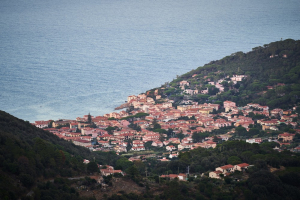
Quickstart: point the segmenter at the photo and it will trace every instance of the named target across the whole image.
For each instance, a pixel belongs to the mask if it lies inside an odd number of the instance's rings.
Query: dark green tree
[[[180,140],[181,141],[185,136],[182,132],[182,131],[176,135]]]
[[[87,165],[87,172],[90,173],[99,172],[99,170],[98,166],[96,162],[91,161],[91,163],[90,161]]]

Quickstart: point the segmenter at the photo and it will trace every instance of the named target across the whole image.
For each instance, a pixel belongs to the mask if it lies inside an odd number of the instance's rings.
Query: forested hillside
[[[287,40],[275,42],[254,48],[249,53],[237,52],[220,60],[210,62],[210,63],[189,72],[181,76],[174,80],[169,84],[164,85],[163,94],[177,101],[184,98],[182,91],[178,87],[179,81],[186,80],[191,83],[189,89],[197,89],[200,91],[206,88],[209,88],[209,94],[205,95],[201,94],[195,95],[191,98],[201,103],[206,102],[221,102],[228,100],[236,102],[238,106],[243,106],[251,102],[269,106],[271,108],[279,107],[283,108],[287,108],[299,102],[300,92],[300,41],[296,41],[288,38]],[[224,78],[223,86],[225,87],[225,91],[219,94],[212,85],[207,84],[211,81],[215,82]],[[246,75],[245,79],[237,84],[232,84],[229,78],[234,75]]]
[[[72,143],[61,139],[51,133],[35,127],[28,122],[16,118],[0,110],[0,199],[17,199],[22,196],[36,185],[37,183],[57,177],[62,177],[85,176],[88,171],[87,165],[83,164],[83,159],[95,160],[97,163],[104,164],[109,164],[113,165],[116,159],[116,154],[112,152],[108,153],[103,152],[95,153],[90,152],[87,148],[76,146]],[[71,192],[69,193],[74,195],[76,194]]]

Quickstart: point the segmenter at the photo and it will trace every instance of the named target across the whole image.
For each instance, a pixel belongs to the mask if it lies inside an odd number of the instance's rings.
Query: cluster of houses
[[[198,147],[207,148],[215,148],[217,144],[211,137],[205,138],[202,142],[194,143],[192,137],[193,133],[198,132],[208,132],[225,127],[235,127],[242,126],[248,130],[256,122],[248,115],[251,113],[268,117],[276,116],[276,119],[266,120],[257,120],[256,123],[261,124],[263,130],[278,130],[277,126],[283,123],[292,126],[296,129],[297,123],[292,121],[298,115],[293,115],[291,110],[286,110],[278,109],[269,110],[269,107],[251,103],[243,107],[238,107],[235,102],[229,101],[224,101],[222,105],[209,103],[199,104],[190,100],[176,107],[173,106],[173,101],[169,99],[164,99],[158,103],[154,100],[161,99],[158,90],[154,90],[154,95],[141,94],[128,96],[126,105],[135,108],[129,113],[123,110],[119,112],[114,112],[100,116],[95,117],[88,115],[76,118],[76,120],[36,121],[34,125],[40,128],[44,128],[61,138],[71,141],[75,144],[89,148],[94,151],[106,151],[113,150],[118,153],[128,151],[128,140],[132,141],[130,151],[142,151],[146,150],[145,143],[150,142],[153,147],[165,148],[168,152],[193,149]],[[168,130],[172,129],[173,133],[173,137],[169,138],[164,134],[150,131],[154,121],[159,124],[162,129]],[[284,144],[290,142],[293,134],[286,133],[277,137],[282,139]],[[139,114],[137,113],[148,113],[145,117],[126,120],[127,116]],[[235,83],[242,80],[247,76],[241,75],[235,75],[229,79]],[[254,143],[260,143],[262,138],[249,138],[245,142]],[[184,89],[191,84],[187,81],[182,81],[178,84],[181,89]],[[218,135],[219,139],[228,140],[231,132],[229,130],[228,134]],[[131,123],[141,128],[138,131],[128,127]],[[215,83],[211,82],[209,83],[219,87],[224,80],[222,79]],[[185,137],[181,140],[176,137],[177,133],[182,133]],[[211,114],[221,109],[222,106],[225,112],[218,112],[218,114]],[[186,93],[194,94],[198,92],[186,90]],[[94,124],[93,129],[90,125],[90,121]],[[51,124],[51,128],[47,127]]]
[[[225,127],[243,127],[247,130],[256,123],[261,125],[263,130],[278,130],[278,126],[281,124],[291,125],[298,133],[297,124],[293,119],[299,116],[295,114],[292,114],[292,110],[285,110],[277,108],[272,110],[267,106],[262,106],[258,104],[250,103],[243,107],[238,107],[235,102],[229,101],[224,101],[223,105],[208,103],[200,104],[191,100],[183,101],[181,105],[174,107],[171,99],[161,99],[158,90],[154,90],[154,95],[141,94],[128,96],[126,105],[135,108],[129,113],[123,110],[119,112],[114,112],[100,116],[95,116],[86,115],[76,118],[76,120],[36,121],[34,125],[49,131],[63,139],[71,141],[76,145],[83,146],[93,151],[109,151],[113,150],[117,153],[131,151],[146,151],[148,145],[159,148],[165,148],[166,152],[169,152],[168,156],[158,159],[163,162],[167,162],[178,156],[178,152],[184,150],[191,150],[197,148],[215,148],[217,145],[213,137],[207,137],[200,142],[195,143],[192,138],[193,133],[206,132],[210,132]],[[250,165],[246,163],[242,163],[237,165],[227,165],[215,168],[215,171],[209,173],[209,177],[218,179],[235,171],[246,171]],[[289,145],[294,138],[296,134],[288,133],[283,133],[278,135],[275,140],[269,140],[278,142],[280,146]],[[199,93],[206,94],[208,89],[200,91],[193,89],[189,89],[190,82],[184,80],[178,84],[185,94],[194,95]],[[173,133],[171,137],[157,132],[151,131],[154,121],[159,124],[161,128],[167,131],[171,129]],[[116,170],[110,165],[100,169],[102,175],[105,176],[112,174],[119,173],[124,174],[121,170]],[[159,176],[163,178],[186,180],[186,174],[171,174]],[[221,92],[225,91],[222,83],[225,79],[221,79],[216,82],[208,82],[213,85]],[[235,84],[247,76],[241,75],[235,75],[229,79]],[[253,120],[250,114],[266,116],[269,120]],[[261,143],[263,138],[248,138],[245,142],[252,143]],[[218,139],[224,140],[228,140],[232,131],[228,131],[227,134],[217,136]],[[125,119],[130,115],[134,116],[140,113],[148,113],[145,117]],[[184,134],[184,138],[179,138],[175,136],[180,133]],[[128,128],[133,124],[141,129]],[[140,160],[140,158],[132,157],[130,161]],[[216,112],[219,114],[212,114],[219,110],[223,108],[223,112]],[[300,152],[300,147],[296,147],[295,151]],[[160,99],[161,104],[155,101]],[[131,141],[130,145],[127,141]],[[93,125],[91,128],[91,121]]]
[[[128,96],[128,102],[136,109],[131,113],[134,115],[140,113],[146,113],[150,114],[143,119],[137,119],[131,123],[141,126],[140,131],[135,130],[128,127],[130,122],[122,118],[130,115],[127,113],[122,115],[123,111],[117,114],[114,112],[103,116],[91,117],[92,122],[96,125],[96,128],[89,127],[90,123],[87,123],[88,115],[86,115],[81,118],[79,117],[75,120],[41,121],[34,122],[37,127],[46,129],[61,138],[72,141],[77,145],[83,146],[94,150],[113,150],[117,152],[126,152],[128,144],[125,141],[129,139],[133,140],[131,151],[141,151],[146,150],[144,144],[150,141],[152,146],[159,147],[165,147],[167,151],[190,149],[199,147],[206,148],[212,148],[216,147],[216,143],[211,138],[207,138],[200,143],[193,143],[192,136],[194,132],[211,132],[216,129],[233,126],[237,127],[241,126],[249,129],[250,125],[254,125],[254,120],[249,115],[250,112],[267,116],[273,116],[280,117],[280,120],[276,119],[268,120],[257,120],[257,123],[262,125],[263,130],[276,130],[278,125],[282,123],[289,124],[296,128],[297,124],[291,120],[298,115],[291,115],[289,110],[276,109],[269,111],[269,107],[256,104],[249,104],[243,107],[237,107],[234,101],[224,101],[223,106],[225,111],[218,114],[210,114],[215,110],[219,110],[221,106],[217,104],[206,103],[202,104],[193,103],[189,105],[181,105],[176,108],[172,106],[172,101],[167,101],[161,104],[156,104],[144,94],[136,96]],[[180,141],[178,137],[166,139],[167,136],[148,130],[154,119],[163,129],[167,130],[172,129],[175,135],[181,132],[186,137]],[[260,143],[261,139],[249,138],[246,142],[253,143]],[[101,148],[94,148],[93,142],[97,142],[100,144]],[[229,135],[218,136],[223,140],[228,140]],[[109,133],[107,127],[118,127]],[[177,120],[181,117],[187,117],[191,120]],[[52,123],[52,128],[47,128],[50,122]],[[176,149],[174,144],[178,145]],[[285,142],[290,140],[284,139]]]
[[[209,172],[209,177],[211,178],[220,179],[223,177],[227,176],[236,171],[240,171],[243,172],[247,170],[247,169],[252,166],[246,163],[240,163],[242,164],[232,165],[226,165],[218,167],[213,171]],[[98,166],[100,170],[100,174],[101,176],[94,177],[95,179],[99,183],[103,183],[103,176],[106,176],[120,174],[123,176],[126,174],[121,170],[115,170],[113,166],[106,165],[104,166],[98,165]],[[189,176],[185,173],[180,173],[178,174],[173,174],[161,175],[160,178],[170,179],[171,180],[176,178],[181,181],[186,181],[188,177],[186,176]],[[140,160],[140,158],[136,158],[132,157],[128,160],[134,162],[132,161]],[[91,161],[84,159],[83,163],[87,164]],[[170,161],[165,158],[162,159],[162,161]]]
[[[108,165],[98,165],[98,166],[100,173],[101,174],[96,174],[89,176],[90,178],[96,180],[97,183],[101,185],[104,190],[105,190],[108,185],[105,182],[103,176],[110,176],[108,175],[116,176],[120,175],[124,176],[126,174],[121,170],[117,170],[113,168],[115,167]],[[91,161],[84,159],[83,163],[86,164],[87,164]],[[85,187],[81,189],[86,189],[86,187]]]
[[[209,177],[212,178],[219,179],[223,176],[227,176],[236,171],[242,171],[242,172],[247,170],[250,166],[249,164],[245,163],[240,163],[242,164],[232,165],[227,165],[219,167],[216,168],[215,171],[209,172]]]

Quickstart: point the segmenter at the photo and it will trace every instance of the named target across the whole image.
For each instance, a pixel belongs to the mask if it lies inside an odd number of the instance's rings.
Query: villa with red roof
[[[183,173],[179,173],[181,174],[173,174],[165,175],[161,175],[160,178],[166,178],[172,180],[176,178],[178,178],[179,181],[186,181],[187,175]]]
[[[177,150],[176,149],[176,147],[172,145],[168,145],[170,146],[166,146],[166,150],[169,151]]]
[[[220,179],[220,174],[222,174],[222,172],[220,171],[211,171],[213,172],[209,172],[209,177],[211,178]]]
[[[103,176],[107,176],[113,174],[119,173],[123,175],[124,175],[123,171],[121,170],[116,170],[109,168],[105,169],[100,169],[101,175]]]
[[[250,165],[246,163],[240,163],[242,164],[233,165],[235,166],[231,165],[227,165],[216,168],[215,171],[213,171],[209,173],[209,177],[212,178],[220,179],[220,174],[223,174],[225,176],[231,174],[229,173],[236,171],[234,170],[240,171],[244,171],[248,169]]]
[[[227,112],[231,109],[235,107],[236,107],[236,103],[231,101],[225,101],[224,100],[223,105],[225,109],[225,112]]]
[[[229,173],[234,171],[234,166],[232,165],[224,165],[226,166],[222,166],[215,169],[217,171],[221,171],[223,173]]]
[[[46,121],[35,121],[34,125],[39,128],[47,128],[50,122],[50,120]]]
[[[240,164],[234,165],[234,170],[243,171],[247,170],[249,166],[250,165],[246,163],[242,163]]]
[[[282,133],[284,134],[279,134],[278,137],[278,139],[282,138],[283,140],[283,142],[288,142],[293,140],[295,136],[295,134],[287,133]]]
[[[152,142],[151,146],[159,147],[163,147],[164,144],[162,144],[164,143],[159,140],[156,140]]]

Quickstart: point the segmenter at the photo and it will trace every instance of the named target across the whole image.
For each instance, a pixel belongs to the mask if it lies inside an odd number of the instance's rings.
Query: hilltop
[[[238,106],[244,106],[248,103],[257,103],[264,106],[286,108],[291,107],[299,102],[300,88],[300,41],[288,39],[287,40],[275,42],[254,48],[249,53],[238,52],[234,53],[219,60],[213,61],[205,65],[180,76],[171,82],[164,85],[160,88],[160,93],[163,97],[167,97],[175,100],[175,103],[180,103],[180,100],[189,99],[200,103],[209,102],[216,102],[220,103],[227,100],[236,102]],[[193,95],[187,95],[182,92],[185,89],[198,90],[198,93]],[[246,76],[243,80],[237,83],[232,77],[241,75]],[[189,82],[189,85],[182,88],[179,87],[182,80]],[[223,86],[223,91],[219,91],[217,87],[211,83],[218,83]]]

